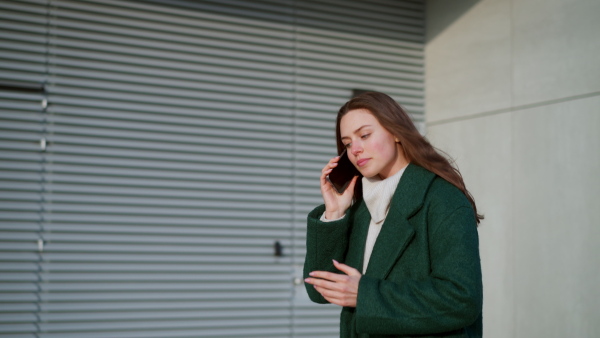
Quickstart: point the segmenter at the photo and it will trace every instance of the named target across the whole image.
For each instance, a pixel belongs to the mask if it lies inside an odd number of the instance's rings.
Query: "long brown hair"
[[[343,116],[351,110],[360,109],[365,109],[372,113],[382,126],[399,140],[409,162],[420,166],[436,174],[452,184],[462,191],[472,205],[478,223],[483,219],[483,215],[478,214],[474,199],[466,188],[463,178],[458,169],[452,165],[445,153],[432,146],[427,139],[420,134],[407,113],[399,104],[386,94],[375,92],[365,92],[353,98],[341,107],[338,113],[336,123],[336,138],[338,154],[345,148],[341,140],[340,123]]]

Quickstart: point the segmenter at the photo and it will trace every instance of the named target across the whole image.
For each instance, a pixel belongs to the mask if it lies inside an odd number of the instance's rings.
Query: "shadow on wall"
[[[427,23],[426,38],[426,43],[428,43],[434,39],[449,26],[469,10],[476,4],[482,0],[455,0],[451,1],[445,0],[426,0],[426,10],[427,16],[432,16],[438,19],[434,22]],[[443,12],[445,15],[437,15],[437,12]]]

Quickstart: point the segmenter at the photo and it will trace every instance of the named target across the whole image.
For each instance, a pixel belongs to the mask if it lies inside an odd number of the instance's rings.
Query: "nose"
[[[350,151],[352,155],[356,157],[357,155],[361,153],[363,149],[359,142],[353,142],[351,146],[351,147]]]

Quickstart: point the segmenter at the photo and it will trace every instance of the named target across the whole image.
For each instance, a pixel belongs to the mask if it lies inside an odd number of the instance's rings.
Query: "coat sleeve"
[[[342,219],[330,222],[323,222],[319,220],[325,209],[324,205],[321,205],[308,214],[307,225],[306,254],[303,274],[306,279],[310,272],[318,270],[340,273],[334,266],[332,260],[343,262],[348,248],[348,242],[350,222],[349,221],[349,212]],[[305,283],[306,290],[311,300],[317,303],[329,303],[314,288],[312,285]]]
[[[408,278],[401,280],[376,279],[367,275],[360,279],[356,312],[356,328],[358,333],[377,334],[432,334],[457,330],[470,326],[480,318],[482,306],[482,283],[476,223],[472,207],[461,206],[454,210],[438,215],[428,231],[429,251],[431,266],[429,276],[418,279]]]

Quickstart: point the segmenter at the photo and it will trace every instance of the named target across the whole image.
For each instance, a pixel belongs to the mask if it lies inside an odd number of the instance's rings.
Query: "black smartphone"
[[[328,180],[336,190],[338,193],[342,194],[347,187],[354,176],[361,176],[360,172],[356,168],[351,162],[348,157],[346,149],[344,150],[339,159],[338,164],[335,168],[334,167],[327,177]]]

